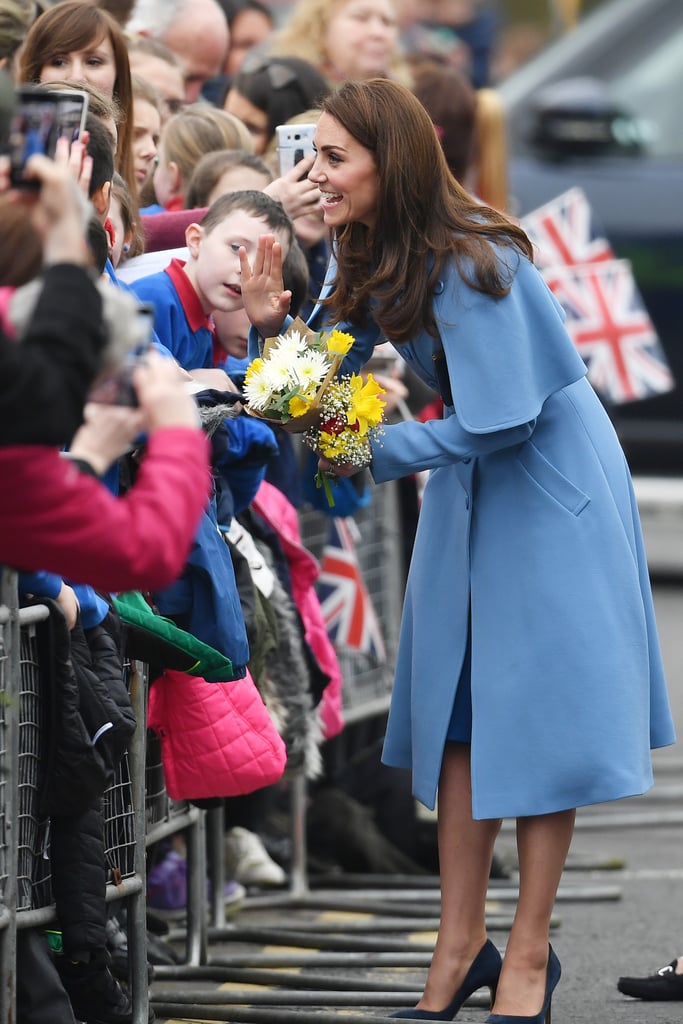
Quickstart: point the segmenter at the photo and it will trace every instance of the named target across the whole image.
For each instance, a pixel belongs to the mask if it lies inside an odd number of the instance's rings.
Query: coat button
[[[463,464],[468,464],[471,462],[471,458],[470,457],[466,457],[462,459]]]
[[[444,283],[442,280],[438,280],[435,285],[434,290],[434,294],[441,294],[444,289]]]

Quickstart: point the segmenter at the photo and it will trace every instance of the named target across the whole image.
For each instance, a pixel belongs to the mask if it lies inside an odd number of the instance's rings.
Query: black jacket
[[[82,420],[82,411],[88,390],[97,370],[106,339],[102,316],[102,300],[90,272],[76,265],[62,264],[46,268],[43,277],[44,285],[27,334],[21,342],[13,341],[0,331],[0,445],[29,444],[63,445],[70,441]]]
[[[41,764],[40,811],[46,816],[69,815],[81,812],[101,796],[114,779],[114,773],[135,728],[135,722],[129,697],[124,683],[119,638],[114,631],[117,620],[112,612],[100,626],[84,631],[79,621],[71,632],[61,611],[54,602],[41,599],[50,609],[50,618],[37,627],[38,657],[41,680],[41,696],[46,712],[44,737],[46,752]]]

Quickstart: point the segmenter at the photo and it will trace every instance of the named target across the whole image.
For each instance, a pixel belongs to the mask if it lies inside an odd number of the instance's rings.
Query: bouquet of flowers
[[[339,375],[343,360],[355,341],[352,335],[336,330],[326,332],[313,332],[298,318],[285,334],[266,340],[262,356],[251,362],[246,373],[244,391],[248,412],[284,427],[290,431],[304,434],[304,443],[333,463],[365,466],[370,460],[370,439],[380,436],[384,410],[383,389],[369,373],[365,378],[357,374]],[[329,505],[334,505],[328,474],[318,472],[317,485],[324,487]]]

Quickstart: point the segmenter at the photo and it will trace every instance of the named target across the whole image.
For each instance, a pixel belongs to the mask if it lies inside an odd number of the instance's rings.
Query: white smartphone
[[[301,124],[288,124],[276,126],[277,145],[280,176],[284,175],[305,157],[314,154],[313,139],[316,127],[315,123],[305,123]]]

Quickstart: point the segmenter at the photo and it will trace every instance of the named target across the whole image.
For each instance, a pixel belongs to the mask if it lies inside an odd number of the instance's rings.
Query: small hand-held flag
[[[329,525],[329,539],[322,552],[320,575],[317,582],[317,591],[328,633],[336,647],[356,650],[373,657],[378,664],[386,660],[386,651],[379,622],[362,576],[358,560],[354,535],[358,528],[352,518],[331,517]]]

